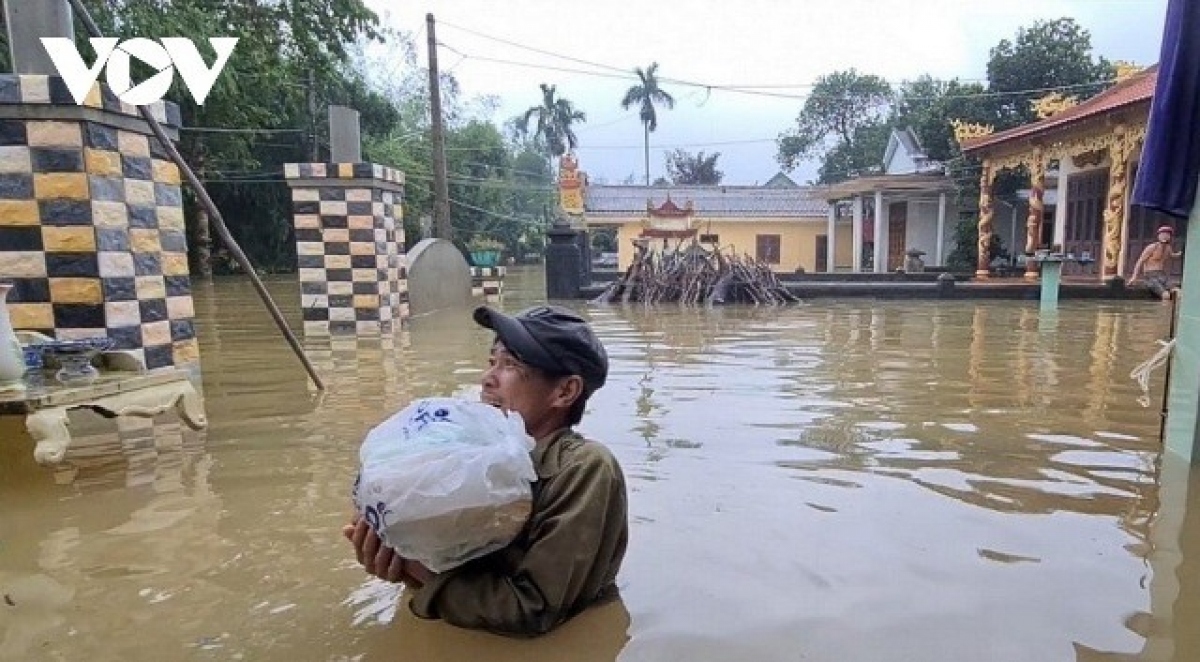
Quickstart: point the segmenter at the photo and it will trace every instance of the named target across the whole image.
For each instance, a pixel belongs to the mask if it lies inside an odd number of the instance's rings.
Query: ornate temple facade
[[[1157,65],[1144,69],[1120,67],[1116,85],[1083,102],[1056,94],[1033,102],[1040,120],[996,133],[986,126],[955,123],[955,132],[964,154],[981,159],[979,215],[978,219],[980,254],[976,275],[987,276],[990,268],[987,246],[996,230],[995,185],[997,175],[1007,169],[1024,168],[1030,176],[1023,237],[1025,245],[1012,247],[1028,256],[1039,250],[1059,251],[1077,259],[1064,268],[1064,274],[1111,280],[1119,276],[1128,278],[1137,255],[1147,243],[1154,241],[1156,228],[1164,223],[1174,225],[1177,238],[1185,235],[1183,224],[1128,203],[1144,139],[1157,76]],[[1037,262],[1025,260],[1026,278],[1037,278]]]

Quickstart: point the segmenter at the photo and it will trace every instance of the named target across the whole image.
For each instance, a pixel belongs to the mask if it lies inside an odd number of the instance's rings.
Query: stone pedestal
[[[372,163],[286,163],[285,176],[292,191],[293,211],[305,333],[376,333],[389,331],[408,317],[408,295],[402,212],[404,176],[400,171]]]
[[[593,255],[590,232],[585,227],[577,229],[580,236],[579,243],[581,254],[580,264],[581,276],[581,283],[586,286],[592,282],[593,260]]]
[[[1052,311],[1057,309],[1058,305],[1061,282],[1061,277],[1063,262],[1061,258],[1050,257],[1040,260],[1041,279],[1040,298],[1040,311]]]
[[[557,299],[577,299],[581,290],[581,252],[577,243],[578,232],[568,227],[554,226],[546,233],[550,241],[546,251],[546,275],[547,297],[552,300]]]
[[[75,103],[60,77],[40,75],[0,75],[0,276],[16,284],[9,299],[14,327],[63,339],[108,336],[149,370],[188,363],[198,360],[179,171],[133,106],[120,102],[105,85],[95,85],[82,107]],[[152,110],[173,140],[181,121],[177,105],[159,102]]]

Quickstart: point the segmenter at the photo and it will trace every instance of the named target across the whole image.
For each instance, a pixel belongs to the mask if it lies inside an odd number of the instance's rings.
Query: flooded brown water
[[[490,338],[461,312],[422,319],[389,340],[305,340],[330,389],[318,396],[244,281],[196,287],[209,430],[186,432],[167,415],[152,427],[73,414],[77,446],[57,471],[38,468],[18,420],[0,424],[0,660],[450,660],[1191,661],[1200,660],[1200,492],[1175,462],[1160,462],[1157,442],[1162,374],[1155,374],[1151,408],[1142,408],[1130,373],[1167,331],[1166,309],[1154,303],[1064,303],[1056,317],[1038,319],[1035,302],[816,302],[787,310],[588,308],[613,358],[610,382],[594,399],[582,430],[614,448],[630,479],[631,545],[620,580],[623,602],[586,613],[543,640],[515,641],[417,620],[396,605],[396,589],[365,578],[341,536],[359,442],[366,430],[414,397],[468,391],[480,376]],[[512,275],[505,307],[518,310],[543,291],[536,271]],[[285,278],[270,286],[298,328],[297,287]]]

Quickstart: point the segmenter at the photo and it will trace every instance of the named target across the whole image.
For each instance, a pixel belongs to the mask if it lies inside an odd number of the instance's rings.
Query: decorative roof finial
[[[1033,101],[1030,102],[1032,108],[1040,119],[1045,119],[1053,116],[1078,104],[1078,98],[1074,96],[1067,97],[1057,92],[1053,92]]]
[[[956,141],[961,144],[966,140],[983,137],[991,134],[995,131],[993,126],[976,123],[970,123],[959,119],[950,120],[953,128]]]

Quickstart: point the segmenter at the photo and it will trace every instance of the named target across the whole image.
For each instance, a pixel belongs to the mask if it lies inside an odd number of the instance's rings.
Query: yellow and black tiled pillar
[[[404,176],[399,170],[371,163],[286,163],[285,176],[291,189],[304,328],[308,334],[344,333],[371,334],[391,331],[408,317],[408,301],[404,229],[402,219]]]
[[[186,364],[198,360],[179,171],[133,106],[120,102],[106,86],[96,85],[83,106],[75,104],[60,77],[36,75],[0,75],[0,277],[15,283],[9,301],[14,327],[66,339],[108,336],[117,348],[132,353],[148,370]],[[161,102],[153,108],[170,137],[176,136],[180,121],[177,105]]]
[[[486,302],[493,303],[501,301],[503,296],[504,282],[506,270],[504,266],[490,267],[473,267],[471,268],[472,282],[472,294],[476,297],[483,297]]]

